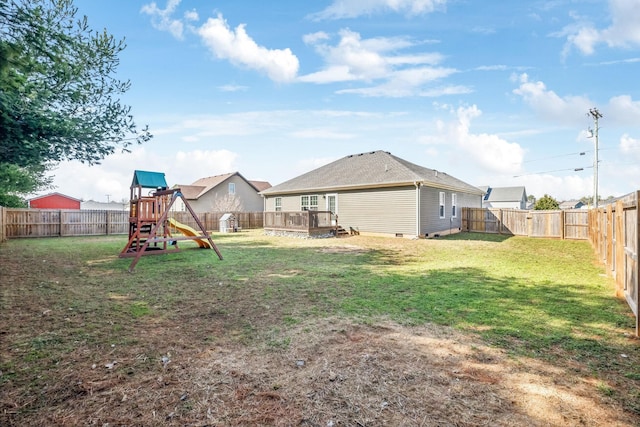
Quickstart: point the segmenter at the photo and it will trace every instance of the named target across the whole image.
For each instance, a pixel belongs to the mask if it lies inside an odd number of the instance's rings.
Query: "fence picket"
[[[129,211],[100,210],[67,210],[45,209],[17,209],[0,207],[0,242],[10,238],[80,236],[129,234]],[[242,229],[251,229],[262,228],[264,212],[241,212],[235,214],[238,226]],[[219,227],[219,221],[224,212],[210,212],[197,214],[208,231],[217,231]],[[173,217],[178,221],[195,228],[195,219],[187,212],[171,212],[169,217]]]

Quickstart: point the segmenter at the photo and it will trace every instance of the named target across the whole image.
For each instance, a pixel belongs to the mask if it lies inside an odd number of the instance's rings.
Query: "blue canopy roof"
[[[153,172],[147,171],[135,170],[132,185],[132,187],[137,186],[144,188],[168,188],[165,177],[164,173],[160,172]]]

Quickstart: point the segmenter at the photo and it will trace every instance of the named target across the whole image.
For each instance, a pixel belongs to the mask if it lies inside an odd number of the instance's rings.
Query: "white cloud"
[[[226,150],[201,150],[170,152],[163,155],[157,153],[150,144],[149,149],[142,147],[135,149],[130,153],[120,153],[109,156],[99,165],[89,166],[76,161],[66,162],[61,163],[53,172],[56,188],[45,192],[54,191],[59,191],[72,197],[84,200],[93,200],[103,202],[129,200],[130,188],[134,170],[141,169],[164,173],[169,187],[178,184],[190,184],[199,178],[208,176],[237,171],[235,164],[238,157],[236,153]]]
[[[154,136],[165,139],[169,137],[173,139],[179,138],[184,141],[192,142],[209,140],[215,137],[241,136],[254,135],[273,130],[281,130],[288,122],[288,116],[295,113],[291,111],[272,111],[270,112],[249,112],[219,115],[199,115],[183,117],[172,117],[165,119],[170,123],[164,127],[154,129]]]
[[[590,196],[593,192],[593,177],[589,175],[580,175],[558,176],[546,174],[536,174],[513,180],[507,185],[525,185],[526,189],[528,195],[534,195],[537,199],[547,194],[554,198],[560,202],[565,200],[578,199],[584,196]]]
[[[619,146],[620,150],[624,155],[633,157],[636,161],[640,160],[640,140],[631,137],[627,134],[625,134],[621,137]]]
[[[288,82],[294,80],[299,68],[299,61],[289,48],[283,49],[269,49],[259,45],[247,34],[244,24],[238,25],[234,31],[219,13],[216,18],[209,18],[200,28],[187,27],[199,35],[204,43],[217,58],[229,60],[231,63],[266,73],[269,78],[277,82]],[[185,23],[181,20],[172,17],[182,0],[168,0],[165,9],[160,9],[154,1],[141,7],[141,12],[150,16],[153,27],[162,31],[169,31],[176,39],[184,39]],[[184,12],[183,20],[187,22],[193,22],[200,19],[196,9]]]
[[[474,134],[470,132],[471,121],[481,115],[481,111],[474,105],[470,107],[462,107],[458,108],[457,113],[458,120],[451,126],[451,135],[458,146],[464,150],[477,162],[483,167],[488,170],[500,173],[514,173],[520,170],[524,155],[524,149],[518,144],[507,141],[497,135],[484,133],[480,134]]]
[[[619,95],[611,98],[607,106],[603,107],[606,112],[607,118],[609,118],[617,123],[629,125],[635,127],[640,121],[640,101],[633,101],[630,95]]]
[[[448,0],[369,0],[365,1],[359,0],[333,0],[332,4],[322,11],[312,15],[311,18],[316,20],[331,19],[353,18],[364,15],[368,15],[390,11],[397,13],[403,13],[410,16],[426,14],[439,10],[443,10]]]
[[[196,10],[194,9],[190,11],[186,11],[184,14],[184,17],[186,21],[194,22],[199,20],[199,16]]]
[[[349,133],[343,132],[338,132],[326,129],[316,128],[318,129],[304,129],[293,132],[290,135],[295,138],[308,139],[336,140],[341,140],[350,139],[354,138],[354,135]]]
[[[425,85],[447,77],[457,72],[454,68],[437,67],[444,59],[443,55],[436,53],[396,54],[400,50],[413,47],[419,44],[408,39],[399,37],[362,39],[360,34],[344,28],[339,33],[340,39],[334,46],[328,43],[329,38],[323,32],[321,36],[316,33],[304,39],[307,43],[313,45],[326,62],[322,70],[299,77],[298,81],[320,84],[343,82],[361,82],[374,85],[368,87],[347,89],[336,92],[340,94],[352,93],[366,96],[395,97],[418,96],[435,96],[456,93],[467,93],[471,90],[459,87],[442,90],[425,89]]]
[[[548,89],[542,81],[530,81],[527,74],[521,74],[518,78],[520,84],[518,88],[513,90],[514,94],[519,95],[534,111],[537,115],[549,121],[568,125],[585,126],[585,116],[594,104],[590,99],[584,96],[560,96],[553,91]],[[640,101],[635,101],[628,95],[621,95],[610,98],[607,104],[599,111],[614,123],[635,126],[640,120]]]
[[[299,81],[306,82],[310,82],[320,84],[324,84],[338,82],[344,82],[358,80],[357,76],[351,73],[349,66],[345,65],[328,65],[325,69],[299,77]]]
[[[293,54],[289,48],[283,49],[268,49],[257,44],[246,32],[244,23],[238,26],[233,31],[220,14],[215,18],[209,18],[197,31],[205,44],[219,59],[227,59],[234,64],[267,73],[269,78],[277,82],[288,82],[294,80],[297,74],[299,66],[298,58]]]
[[[153,152],[149,152],[142,146],[129,153],[117,153],[107,157],[98,165],[90,166],[77,161],[61,162],[53,171],[51,175],[55,176],[54,183],[56,187],[53,191],[59,191],[69,196],[84,200],[93,200],[103,202],[128,200],[134,170],[143,168],[139,165],[155,165],[159,168],[163,167],[163,163],[158,161],[158,157]]]
[[[356,89],[348,89],[336,91],[337,94],[350,93],[359,94],[365,96],[404,97],[415,95],[422,96],[437,96],[451,94],[457,94],[468,93],[472,90],[459,86],[455,87],[451,86],[443,88],[424,90],[419,89],[422,85],[447,77],[457,71],[450,68],[424,68],[402,70],[393,73],[387,81],[381,85]]]
[[[520,171],[524,155],[524,150],[519,144],[508,141],[494,134],[475,134],[471,132],[471,121],[480,116],[482,112],[474,105],[469,107],[461,107],[452,112],[457,117],[449,123],[441,120],[436,121],[434,134],[422,137],[421,142],[430,145],[446,145],[456,147],[456,151],[463,150],[465,161],[469,165],[476,165],[486,172],[494,174],[512,174]]]
[[[311,44],[312,45],[317,43],[322,40],[328,40],[330,37],[327,33],[323,31],[313,33],[304,35],[303,37],[303,41],[307,44]]]
[[[160,9],[155,2],[141,6],[141,12],[151,16],[151,22],[153,27],[162,31],[167,31],[172,34],[176,39],[183,39],[184,24],[179,20],[171,17],[182,0],[168,0],[165,9]],[[190,12],[188,17],[192,18],[193,16]]]
[[[459,95],[468,94],[473,92],[472,88],[466,86],[456,85],[450,85],[444,86],[421,91],[418,96],[429,97],[439,97],[449,95]]]
[[[238,158],[238,154],[225,149],[219,150],[205,150],[179,151],[175,153],[174,161],[166,175],[168,180],[175,184],[188,185],[201,178],[226,173],[235,172],[237,169],[235,165]]]
[[[522,97],[525,102],[540,116],[552,121],[556,121],[564,124],[573,123],[584,124],[584,116],[593,105],[589,99],[583,96],[569,96],[561,97],[553,91],[547,89],[546,85],[540,81],[530,81],[527,74],[522,74],[519,77],[520,86],[512,92]]]
[[[218,87],[219,90],[223,92],[231,92],[246,91],[249,89],[248,86],[239,85],[231,84],[226,84],[228,85],[223,85]]]
[[[568,30],[567,41],[564,52],[566,54],[573,45],[581,52],[586,55],[592,55],[595,51],[595,46],[602,43],[606,44],[610,47],[635,47],[640,46],[640,10],[637,0],[609,0],[609,7],[611,18],[611,25],[603,29],[597,29],[592,24],[587,22],[570,26]]]

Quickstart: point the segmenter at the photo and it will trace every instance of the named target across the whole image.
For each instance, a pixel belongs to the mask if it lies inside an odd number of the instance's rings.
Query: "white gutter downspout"
[[[416,238],[419,238],[420,234],[420,225],[421,227],[420,221],[421,205],[420,201],[421,201],[420,193],[421,183],[416,181],[414,184],[416,187]]]

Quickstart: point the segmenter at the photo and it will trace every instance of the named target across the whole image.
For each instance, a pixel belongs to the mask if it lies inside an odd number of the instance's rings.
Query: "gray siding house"
[[[197,212],[262,212],[264,206],[262,196],[258,193],[272,186],[266,181],[252,181],[245,179],[238,171],[199,179],[190,185],[175,185],[174,188],[180,188],[184,197],[189,203],[193,210]],[[183,203],[178,199],[174,206],[177,211],[185,210]]]
[[[527,209],[527,194],[524,186],[504,187],[486,187],[480,187],[485,193],[482,207],[489,208],[518,209]]]
[[[410,237],[421,236],[428,237],[460,230],[461,224],[461,207],[481,207],[483,191],[445,173],[420,166],[397,157],[384,150],[350,155],[261,192],[264,198],[265,212],[286,212],[312,210],[332,212],[337,219],[337,224],[347,230],[352,228],[362,233]]]

